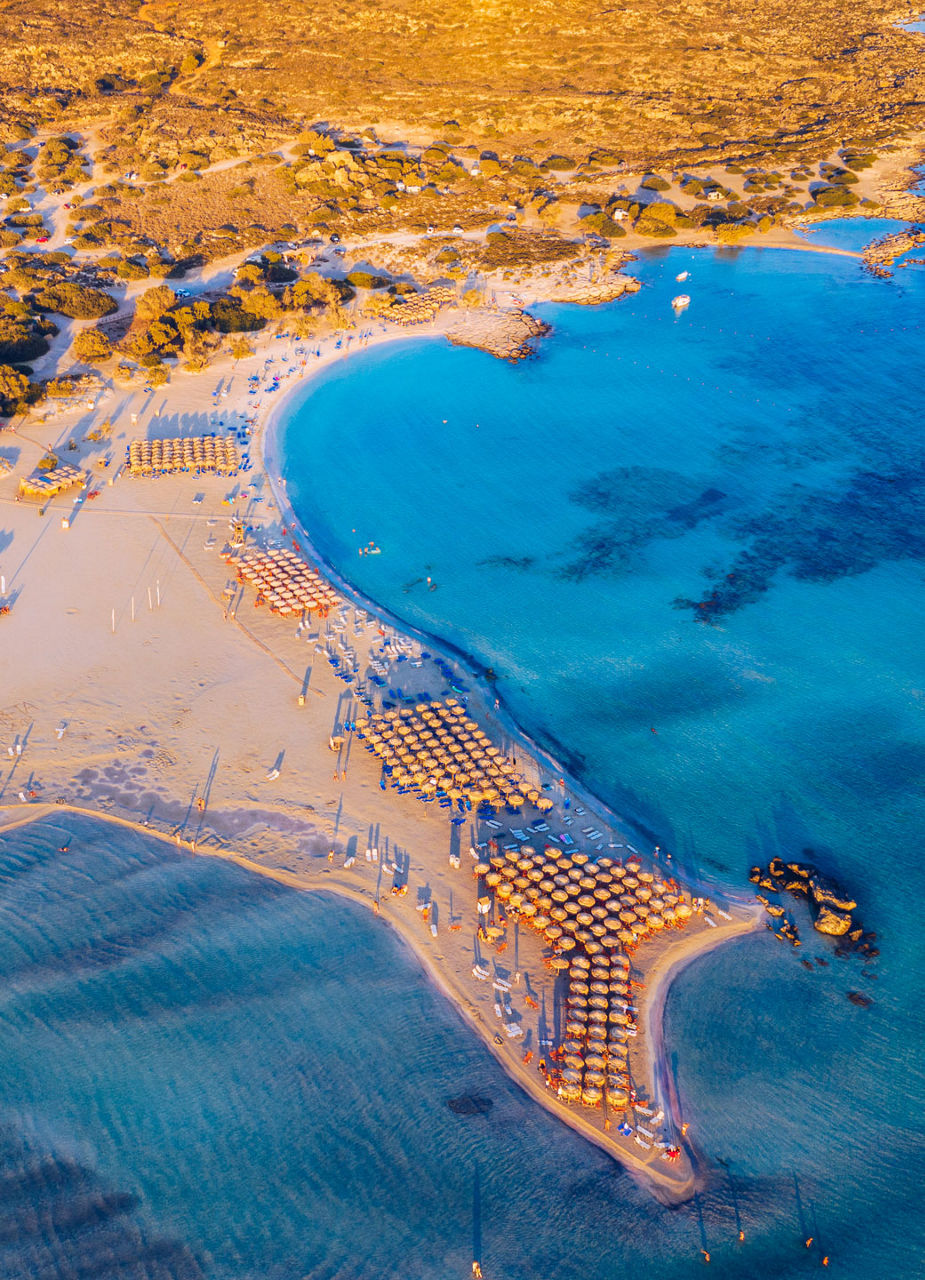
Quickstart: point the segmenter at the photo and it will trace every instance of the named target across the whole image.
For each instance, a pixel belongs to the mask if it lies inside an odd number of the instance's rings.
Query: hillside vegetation
[[[190,143],[239,154],[317,121],[354,129],[367,126],[408,139],[443,138],[546,158],[549,154],[602,151],[633,166],[688,163],[706,152],[769,154],[793,143],[820,156],[847,139],[874,145],[922,128],[925,111],[923,40],[894,26],[909,11],[886,0],[768,0],[630,0],[617,6],[593,0],[487,0],[369,0],[266,4],[261,0],[201,0],[194,5],[162,0],[142,5],[129,0],[60,0],[37,7],[25,0],[11,0],[0,13],[0,118],[6,128],[118,116],[114,140],[146,147],[155,136],[168,151]]]

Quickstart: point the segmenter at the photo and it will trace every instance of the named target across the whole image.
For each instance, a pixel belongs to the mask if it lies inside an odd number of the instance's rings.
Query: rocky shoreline
[[[446,330],[447,339],[452,345],[472,347],[483,350],[501,359],[516,362],[535,354],[535,341],[551,332],[551,326],[522,309],[507,311],[480,311],[468,314],[460,314]]]

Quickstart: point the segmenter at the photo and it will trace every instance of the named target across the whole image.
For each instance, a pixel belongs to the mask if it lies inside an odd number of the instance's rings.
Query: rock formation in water
[[[837,954],[845,956],[856,949],[869,959],[879,954],[874,945],[876,935],[865,931],[853,914],[857,909],[857,903],[836,881],[822,873],[813,864],[800,862],[786,862],[779,857],[773,857],[766,868],[755,866],[750,869],[749,879],[763,889],[807,899],[814,918],[814,927],[818,932],[838,939]],[[784,913],[781,906],[771,902],[762,894],[757,894],[771,917],[779,917]]]

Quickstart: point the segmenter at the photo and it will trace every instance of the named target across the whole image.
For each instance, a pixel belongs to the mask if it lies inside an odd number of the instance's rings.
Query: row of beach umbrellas
[[[449,699],[444,701],[422,702],[411,708],[393,709],[356,721],[356,734],[368,750],[380,759],[398,785],[406,785],[426,797],[441,791],[452,800],[518,809],[529,803],[543,813],[552,808],[552,801],[525,779],[513,760],[503,754],[457,700]]]
[[[554,1079],[562,1102],[623,1110],[630,1104],[626,1039],[635,1022],[630,998],[629,953],[647,937],[668,928],[681,928],[692,916],[692,907],[676,883],[645,869],[638,857],[623,861],[604,856],[594,861],[581,851],[564,851],[549,844],[541,852],[529,844],[503,849],[492,839],[486,860],[477,862],[473,872],[479,883],[479,909],[483,919],[491,916],[492,898],[511,917],[538,934],[551,953],[547,963],[554,972],[568,976],[563,1040],[558,1054],[561,1066]],[[491,940],[493,927],[490,923],[484,931]]]
[[[565,852],[549,845],[540,853],[530,846],[491,852],[487,862],[477,862],[474,871],[510,914],[515,913],[559,951],[571,951],[578,942],[589,955],[635,946],[646,937],[665,928],[683,926],[693,913],[674,881],[662,881],[633,858],[625,864],[605,856],[592,863],[587,854],[577,851]]]
[[[286,548],[267,551],[249,550],[236,561],[238,581],[251,583],[258,590],[257,603],[266,603],[271,611],[287,617],[315,612],[323,618],[342,602],[338,593],[301,557]]]
[[[425,323],[431,321],[442,306],[454,304],[457,300],[456,293],[445,286],[435,286],[423,293],[411,296],[400,304],[395,305],[390,309],[388,318],[402,325]]]
[[[568,973],[569,981],[564,1024],[564,1037],[559,1052],[560,1070],[559,1095],[566,1102],[580,1101],[594,1107],[606,1099],[607,1106],[623,1111],[629,1104],[630,1092],[628,1069],[627,1027],[634,1025],[630,1002],[629,962],[625,955],[603,953],[593,959],[583,954],[573,956]]]
[[[240,458],[236,442],[229,436],[133,440],[127,448],[127,463],[130,473],[136,475],[164,474],[193,469],[202,472],[213,472],[228,476],[236,473],[240,465]]]

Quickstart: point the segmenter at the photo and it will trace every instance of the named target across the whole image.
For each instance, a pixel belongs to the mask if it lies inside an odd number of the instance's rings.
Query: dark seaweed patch
[[[67,1155],[38,1147],[11,1128],[0,1130],[0,1251],[3,1276],[56,1276],[93,1277],[98,1280],[143,1276],[148,1280],[202,1280],[203,1271],[183,1241],[156,1234],[135,1220],[140,1206],[137,1197],[129,1191],[105,1187],[96,1172]]]
[[[723,510],[727,495],[713,486],[701,490],[698,481],[676,472],[660,468],[626,467],[602,473],[582,485],[570,495],[570,500],[603,518],[577,537],[573,544],[573,554],[559,572],[567,580],[580,581],[594,575],[629,571],[646,546],[658,540],[680,537],[704,521],[714,518]]]
[[[699,600],[677,599],[674,606],[694,611],[699,620],[708,621],[731,614],[765,594],[782,571],[801,581],[824,583],[867,572],[884,562],[920,559],[925,553],[925,462],[919,459],[898,464],[888,472],[856,469],[841,492],[810,489],[801,485],[790,486],[772,508],[734,524],[732,531],[737,540],[749,543],[710,593]]]
[[[528,571],[536,562],[535,557],[529,556],[523,556],[519,557],[500,554],[490,556],[476,562],[476,567],[499,568],[521,571]]]
[[[446,1104],[453,1113],[460,1116],[469,1117],[488,1114],[492,1109],[494,1104],[491,1098],[474,1095],[465,1094],[458,1097],[449,1099]]]

